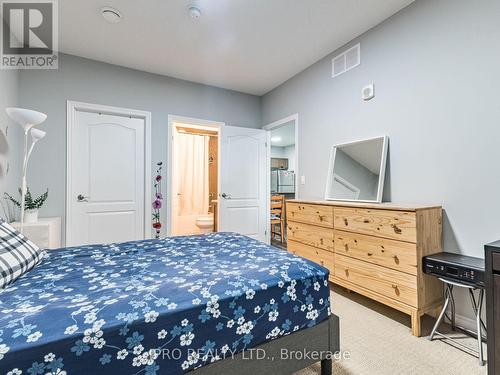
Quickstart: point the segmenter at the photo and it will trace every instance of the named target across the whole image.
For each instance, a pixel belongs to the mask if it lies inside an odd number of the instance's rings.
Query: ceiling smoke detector
[[[198,20],[201,16],[202,13],[200,8],[196,5],[193,4],[188,7],[188,12],[190,16],[193,20]]]
[[[120,22],[122,18],[122,13],[117,10],[113,8],[109,7],[103,7],[101,10],[101,14],[105,20],[109,23],[116,23]]]

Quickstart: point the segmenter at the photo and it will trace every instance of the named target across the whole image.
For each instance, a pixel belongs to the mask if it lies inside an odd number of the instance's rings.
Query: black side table
[[[437,330],[445,317],[448,306],[450,305],[451,314],[450,318],[452,330],[458,329],[461,331],[473,336],[477,336],[478,348],[476,355],[478,356],[480,367],[485,364],[483,357],[483,339],[482,334],[483,328],[486,333],[486,327],[481,318],[482,308],[485,290],[484,288],[443,278],[439,278],[445,285],[445,303],[428,339],[432,341],[435,335],[437,335],[451,341],[455,345],[467,351],[472,351],[472,349],[460,343],[453,338],[438,331]],[[472,332],[466,328],[456,325],[455,320],[455,303],[453,295],[453,288],[455,287],[468,288],[472,306],[476,319],[477,333]],[[477,301],[473,292],[479,288],[479,295]]]
[[[488,337],[488,375],[495,375],[500,373],[500,241],[485,245],[485,254],[486,272],[485,276],[486,284],[486,303],[487,323],[490,334]]]
[[[423,257],[423,264],[424,272],[434,276],[444,283],[445,289],[445,302],[431,333],[428,340],[432,340],[436,335],[446,339],[446,343],[459,348],[478,357],[480,366],[485,365],[483,353],[483,330],[486,334],[486,327],[481,318],[482,308],[485,292],[485,287],[484,278],[485,270],[484,259],[472,257],[449,252],[443,252]],[[467,329],[456,324],[455,319],[455,303],[453,293],[455,287],[465,288],[468,290],[476,323],[476,332]],[[467,346],[462,344],[455,339],[438,331],[439,326],[446,317],[450,320],[452,330],[457,329],[477,339],[478,350],[476,351]],[[479,295],[477,300],[473,291],[479,290]],[[448,306],[450,309],[450,316],[447,315]]]

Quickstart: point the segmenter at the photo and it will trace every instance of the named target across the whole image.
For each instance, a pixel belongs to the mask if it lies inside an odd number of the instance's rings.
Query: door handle
[[[80,193],[77,197],[77,201],[80,202],[88,202],[89,197],[84,196],[81,194]]]
[[[230,194],[222,193],[221,196],[222,198],[227,199],[231,199],[231,195]]]

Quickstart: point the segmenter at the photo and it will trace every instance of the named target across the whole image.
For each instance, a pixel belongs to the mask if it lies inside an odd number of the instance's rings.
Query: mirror
[[[388,142],[388,136],[383,136],[359,141],[341,144],[334,146],[331,153],[328,177],[325,195],[325,200],[335,200],[369,202],[381,202],[383,190]]]

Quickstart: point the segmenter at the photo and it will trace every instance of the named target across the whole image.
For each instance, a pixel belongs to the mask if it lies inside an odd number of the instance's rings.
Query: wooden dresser
[[[436,278],[425,275],[422,270],[422,256],[439,252],[442,248],[442,208],[437,206],[401,205],[390,203],[372,204],[323,201],[289,200],[286,204],[287,219],[288,249],[292,253],[309,259],[324,266],[330,270],[330,281],[410,315],[413,335],[421,336],[420,317],[426,313],[435,313],[441,308],[443,292],[441,282]]]

